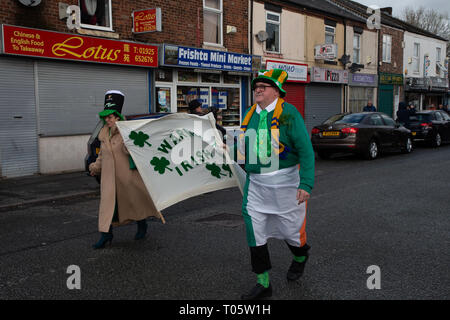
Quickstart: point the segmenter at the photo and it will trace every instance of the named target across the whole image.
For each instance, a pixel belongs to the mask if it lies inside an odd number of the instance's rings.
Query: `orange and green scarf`
[[[285,159],[289,151],[289,147],[285,145],[279,141],[279,135],[280,119],[283,109],[284,100],[279,97],[274,110],[273,116],[271,120],[271,135],[272,149],[281,159]],[[244,143],[245,132],[246,132],[249,123],[258,105],[254,104],[250,109],[244,119],[241,126],[241,132],[239,137],[241,143]],[[243,160],[245,156],[240,150],[238,153],[238,159]]]

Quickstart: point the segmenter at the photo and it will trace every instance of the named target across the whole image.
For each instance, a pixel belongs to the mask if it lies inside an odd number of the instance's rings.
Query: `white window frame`
[[[91,29],[105,31],[114,31],[113,29],[112,10],[112,5],[111,0],[107,0],[109,3],[108,7],[109,9],[109,15],[110,27],[106,27],[93,25],[87,24],[80,24],[80,26],[84,29]],[[78,4],[81,11],[81,5],[80,1],[82,1],[83,0],[78,0]]]
[[[413,61],[413,73],[415,74],[419,74],[420,72],[420,43],[414,42],[413,45],[412,59]],[[415,48],[417,44],[418,50],[417,56],[415,56]],[[414,68],[416,64],[417,64],[417,68]]]
[[[441,69],[438,64],[438,63],[441,64],[441,53],[442,49],[440,47],[436,47],[436,74],[439,78],[441,74]]]
[[[281,52],[281,14],[276,12],[268,11],[266,11],[265,18],[265,28],[267,28],[267,23],[268,23],[280,26],[279,27],[279,33],[278,37],[279,41],[279,50],[277,51],[271,51],[266,48],[266,52],[271,53],[280,54]],[[278,16],[278,21],[268,20],[268,17],[269,13],[271,15]]]
[[[383,42],[382,57],[382,61],[386,63],[391,63],[392,44],[392,37],[393,36],[384,34],[383,37]]]
[[[353,62],[359,64],[361,63],[361,34],[354,33],[353,38]],[[357,47],[355,47],[355,37],[358,38],[358,42],[359,46]],[[357,56],[355,59],[355,49],[357,52]]]
[[[326,35],[331,35],[333,36],[333,40],[331,44],[334,44],[336,39],[336,27],[327,25],[326,24],[324,29],[325,31],[325,44],[329,44],[326,41]],[[333,29],[333,33],[330,32],[332,31],[328,31],[327,28],[329,28]]]
[[[223,0],[219,0],[220,4],[220,9],[217,9],[209,7],[206,6],[206,2],[207,1],[203,0],[203,11],[206,12],[210,12],[215,13],[220,15],[220,43],[214,43],[203,41],[204,45],[211,46],[219,47],[223,47]]]

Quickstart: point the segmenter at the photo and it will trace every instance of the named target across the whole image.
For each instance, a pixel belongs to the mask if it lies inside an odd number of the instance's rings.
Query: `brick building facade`
[[[188,112],[187,105],[192,99],[201,99],[205,107],[215,106],[222,108],[217,114],[225,127],[238,127],[243,112],[250,98],[249,83],[253,68],[258,68],[257,56],[255,64],[249,54],[248,0],[201,0],[185,1],[163,0],[148,1],[136,0],[125,1],[111,0],[46,0],[33,7],[24,6],[18,0],[3,0],[0,9],[0,35],[6,43],[0,49],[0,118],[12,138],[0,137],[0,176],[10,177],[38,173],[50,173],[83,170],[86,151],[86,143],[98,120],[98,112],[102,110],[105,92],[112,89],[120,90],[125,94],[124,115],[154,112]],[[108,42],[120,47],[116,52],[121,58],[120,63],[103,60],[74,58],[75,54],[55,56],[52,45],[34,47],[26,37],[44,33],[53,38],[61,37],[90,44],[83,58],[100,56]],[[146,33],[133,33],[132,11],[160,7],[162,31]],[[174,52],[189,51],[205,55],[222,57],[221,64],[194,60],[190,55],[182,66],[166,58],[165,46]],[[154,64],[142,64],[130,63],[129,55],[124,53],[131,47],[148,46],[154,48]],[[66,24],[65,9],[70,5],[79,6],[81,14],[81,28],[70,30]],[[11,50],[14,44],[21,49],[16,52]],[[207,36],[218,41],[206,41]]]

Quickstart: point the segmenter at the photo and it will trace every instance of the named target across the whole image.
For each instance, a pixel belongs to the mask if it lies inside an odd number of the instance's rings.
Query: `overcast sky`
[[[393,16],[400,17],[405,7],[411,7],[415,9],[421,6],[428,7],[439,11],[440,12],[447,12],[450,16],[450,0],[425,0],[427,1],[419,0],[399,0],[395,1],[389,0],[353,0],[363,4],[367,6],[374,5],[381,7],[393,7]]]

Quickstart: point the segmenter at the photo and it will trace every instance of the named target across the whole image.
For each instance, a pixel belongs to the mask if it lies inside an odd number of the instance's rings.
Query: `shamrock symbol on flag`
[[[145,141],[149,139],[149,136],[141,131],[140,130],[137,134],[135,131],[132,131],[129,136],[130,139],[134,140],[134,144],[141,147],[144,147],[144,143],[151,147],[152,145]]]
[[[226,174],[222,174],[221,171],[220,167],[213,163],[214,164],[207,164],[206,167],[211,173],[211,175],[219,179],[222,178],[219,176],[226,176]]]
[[[154,166],[154,170],[159,172],[160,174],[164,174],[166,169],[172,171],[174,171],[167,166],[171,163],[164,157],[159,158],[157,157],[153,157],[153,158],[150,162],[150,164]]]
[[[222,170],[223,169],[229,173],[229,177],[232,177],[232,173],[231,169],[229,165],[223,164],[222,166]]]

